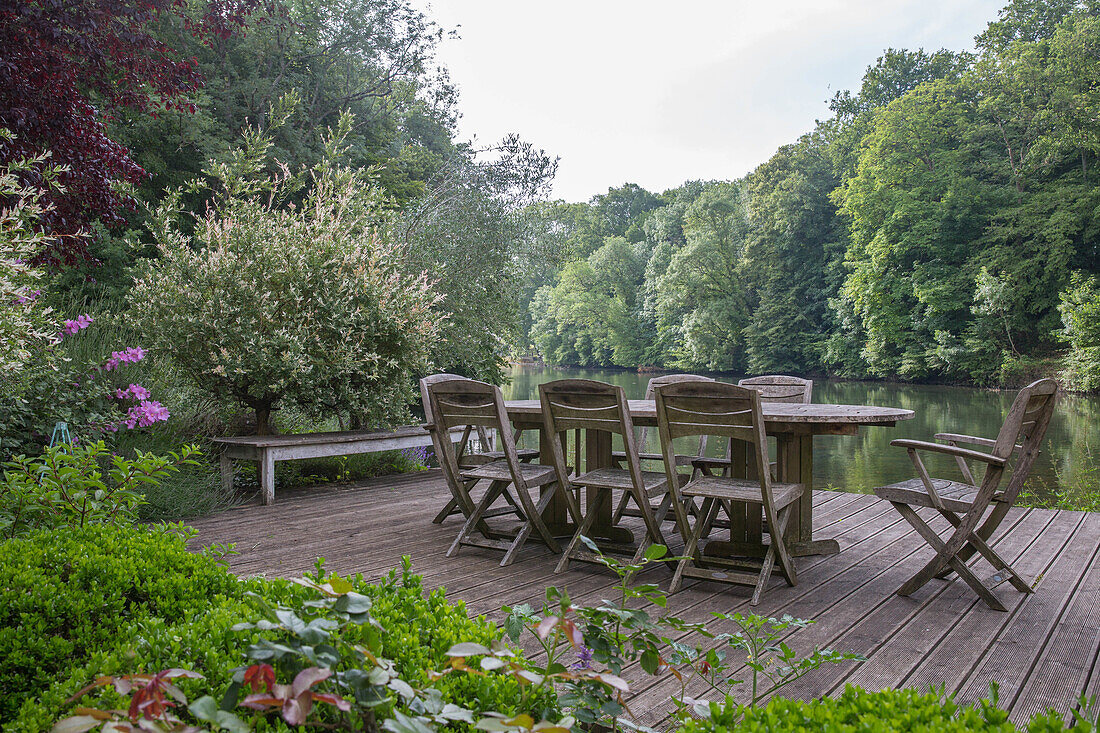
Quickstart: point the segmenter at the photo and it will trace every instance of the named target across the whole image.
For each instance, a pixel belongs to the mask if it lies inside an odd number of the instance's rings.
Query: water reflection
[[[930,439],[935,432],[955,432],[994,438],[1016,393],[961,387],[834,381],[816,381],[813,402],[901,407],[915,411],[915,419],[898,423],[895,427],[862,427],[858,436],[818,436],[814,443],[815,488],[835,487],[850,491],[869,492],[873,487],[913,477],[913,469],[905,451],[888,445],[894,438]],[[1059,485],[1063,491],[1077,491],[1100,459],[1100,398],[1061,395],[1040,456],[1036,462],[1028,488],[1039,495],[1050,495]],[[589,369],[560,369],[520,366],[510,371],[511,382],[503,389],[507,399],[536,399],[538,383],[569,377],[597,379],[623,386],[629,398],[642,398],[650,375],[621,371]],[[926,462],[932,472],[954,478],[958,472],[951,457],[930,455]],[[650,450],[656,449],[655,435],[648,441]],[[718,376],[721,381],[736,381],[736,377]]]

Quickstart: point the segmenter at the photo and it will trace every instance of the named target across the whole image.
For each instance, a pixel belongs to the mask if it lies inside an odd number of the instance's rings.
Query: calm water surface
[[[953,432],[995,438],[1016,392],[958,387],[838,381],[814,381],[814,403],[858,404],[898,407],[915,411],[915,418],[890,427],[861,427],[858,436],[817,436],[814,441],[814,488],[833,488],[868,493],[873,487],[915,477],[905,450],[888,446],[896,437],[930,440],[935,432]],[[1040,496],[1049,496],[1058,488],[1068,493],[1100,488],[1100,398],[1061,395],[1028,488]],[[506,399],[538,399],[537,384],[558,379],[572,377],[595,379],[623,386],[629,398],[643,398],[650,375],[624,371],[591,369],[553,369],[545,367],[517,366],[510,373],[510,382],[503,388]],[[926,462],[934,475],[955,479],[959,475],[952,458],[928,454]],[[655,431],[650,431],[649,450],[658,450]],[[718,380],[735,382],[738,377],[719,375]]]

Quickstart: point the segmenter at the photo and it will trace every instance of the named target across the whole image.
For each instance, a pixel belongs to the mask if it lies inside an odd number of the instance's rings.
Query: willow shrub
[[[423,275],[408,275],[405,270],[406,251],[383,235],[387,203],[367,171],[339,166],[352,119],[346,114],[327,140],[321,162],[293,173],[270,160],[271,137],[255,129],[247,130],[240,147],[206,165],[204,180],[192,183],[191,191],[214,194],[210,207],[189,226],[181,226],[183,191],[168,194],[152,223],[159,256],[145,263],[129,296],[134,318],[152,348],[166,353],[204,390],[255,409],[259,431],[269,429],[271,411],[290,404],[318,417],[346,416],[353,426],[394,424],[406,418],[407,404],[414,399],[414,375],[428,371],[428,355],[438,336],[441,320],[432,283]],[[276,126],[287,116],[285,111],[273,110]]]

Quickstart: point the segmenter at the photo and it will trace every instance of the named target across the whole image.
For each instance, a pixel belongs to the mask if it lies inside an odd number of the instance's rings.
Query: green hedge
[[[212,560],[186,552],[180,539],[164,534],[98,525],[80,531],[64,530],[36,533],[0,544],[0,690],[0,723],[10,720],[26,699],[40,694],[97,651],[113,647],[123,632],[139,620],[165,619],[185,624],[226,598],[239,594],[237,581]]]
[[[3,730],[40,733],[72,708],[64,701],[96,677],[182,667],[202,673],[206,679],[179,681],[190,698],[209,693],[218,699],[230,683],[233,670],[245,664],[244,651],[260,632],[230,630],[237,623],[260,619],[250,592],[263,596],[267,601],[292,607],[312,598],[313,591],[282,579],[238,579],[212,559],[188,552],[179,537],[141,528],[97,526],[78,531],[41,532],[0,545],[0,689],[4,689],[0,719]],[[487,644],[501,636],[496,627],[482,618],[468,619],[463,604],[451,605],[440,590],[425,594],[418,575],[394,572],[382,584],[368,584],[360,577],[350,578],[358,591],[374,599],[373,617],[383,626],[384,655],[395,662],[404,678],[414,684],[427,683],[426,670],[445,667],[445,651],[460,640]],[[501,675],[451,675],[434,683],[448,700],[474,710],[513,710],[520,694],[514,679]],[[82,703],[102,708],[118,701],[111,690],[88,695]],[[260,723],[256,730],[284,730],[282,722]]]
[[[830,733],[886,733],[894,731],[907,731],[913,733],[962,733],[968,731],[983,731],[991,733],[1013,733],[1020,730],[1036,733],[1063,731],[1063,720],[1054,712],[1036,716],[1022,729],[1008,721],[1007,713],[987,699],[970,706],[960,706],[947,697],[911,689],[887,690],[871,693],[849,685],[840,697],[805,702],[774,697],[765,707],[747,710],[728,707],[715,715],[713,720],[690,720],[677,733],[771,733],[823,731]],[[1076,729],[1085,733],[1093,728],[1079,725]]]

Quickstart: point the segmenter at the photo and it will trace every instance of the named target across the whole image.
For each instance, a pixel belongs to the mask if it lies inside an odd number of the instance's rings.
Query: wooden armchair
[[[891,445],[906,449],[917,472],[917,478],[874,489],[876,495],[889,501],[937,553],[919,572],[897,589],[897,595],[909,596],[936,576],[942,578],[954,571],[994,610],[1007,610],[992,590],[1006,580],[1020,592],[1031,593],[1031,585],[993,550],[988,541],[1015,501],[1027,478],[1048,426],[1055,402],[1057,383],[1042,378],[1018,393],[996,440],[951,433],[941,433],[934,436],[946,443],[901,439],[892,441]],[[920,452],[933,452],[955,456],[963,482],[931,478],[920,456]],[[914,507],[932,508],[939,513],[955,528],[945,541],[917,514]],[[977,551],[994,567],[995,573],[983,583],[966,564]],[[983,462],[986,466],[981,481],[976,481],[967,460]],[[959,442],[990,448],[988,453],[960,447]],[[1009,470],[1009,463],[1015,453],[1015,465]],[[1002,490],[1006,472],[1009,480]]]

